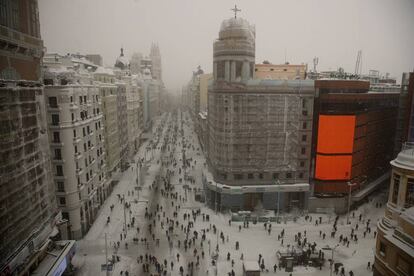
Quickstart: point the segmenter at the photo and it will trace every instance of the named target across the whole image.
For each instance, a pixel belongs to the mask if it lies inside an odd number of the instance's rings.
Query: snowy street
[[[337,247],[334,252],[334,262],[343,264],[345,275],[352,271],[356,275],[369,275],[373,272],[367,268],[368,262],[372,265],[374,258],[376,226],[377,220],[383,215],[386,199],[385,194],[378,194],[367,203],[352,211],[350,218],[351,224],[346,225],[346,216],[340,216],[334,229],[335,217],[323,214],[310,214],[297,220],[279,224],[275,223],[250,223],[247,228],[242,222],[230,222],[230,214],[217,214],[202,203],[195,201],[194,189],[202,189],[201,177],[202,171],[206,169],[204,157],[188,112],[176,112],[162,115],[154,126],[153,139],[142,144],[135,160],[144,160],[139,195],[136,189],[137,167],[136,163],[124,172],[120,181],[106,201],[88,234],[77,243],[77,252],[72,262],[78,269],[77,275],[105,275],[105,271],[101,271],[101,265],[105,263],[105,233],[107,237],[108,259],[118,259],[109,275],[201,275],[232,275],[242,275],[243,261],[253,261],[263,265],[263,275],[330,275],[329,259],[332,251],[322,249]],[[307,249],[314,245],[316,254],[321,251],[325,258],[325,264],[320,268],[300,266],[295,266],[292,273],[280,270],[276,252],[285,252],[299,247],[299,243]],[[196,181],[184,181],[183,153],[187,161],[186,173]],[[215,254],[217,246],[219,250],[217,265],[213,265],[211,256]],[[185,192],[184,184],[188,184],[192,190]],[[124,215],[128,226],[124,230]],[[146,150],[154,144],[154,149]],[[235,249],[237,241],[240,247]]]

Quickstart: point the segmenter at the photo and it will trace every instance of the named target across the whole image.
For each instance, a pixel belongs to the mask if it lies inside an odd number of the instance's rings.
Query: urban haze
[[[316,1],[222,1],[72,0],[0,0],[0,276],[31,275],[219,276],[309,275],[374,276],[414,275],[414,35],[414,2],[408,0]]]

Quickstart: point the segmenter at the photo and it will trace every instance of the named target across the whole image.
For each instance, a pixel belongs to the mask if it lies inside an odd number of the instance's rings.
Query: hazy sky
[[[42,36],[48,51],[64,54],[69,52],[96,53],[103,55],[104,64],[112,67],[122,45],[127,58],[134,52],[140,52],[148,56],[151,42],[158,42],[162,56],[163,70],[163,79],[168,89],[175,90],[180,89],[190,78],[194,69],[200,64],[206,73],[212,70],[212,45],[216,38],[222,21],[233,16],[231,9],[236,3],[242,11],[239,15],[256,26],[256,64],[266,59],[275,64],[285,62],[285,52],[289,63],[307,63],[312,66],[313,57],[319,57],[319,71],[344,67],[346,71],[354,72],[357,53],[360,48],[363,52],[362,57],[363,74],[372,69],[377,69],[383,73],[390,72],[400,83],[401,73],[414,69],[414,0],[236,0],[72,0],[39,0],[40,19]]]

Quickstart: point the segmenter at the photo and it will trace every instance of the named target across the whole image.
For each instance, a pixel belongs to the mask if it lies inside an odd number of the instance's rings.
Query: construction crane
[[[357,59],[356,61],[354,74],[357,76],[359,76],[361,74],[362,70],[362,50],[359,50],[357,54]]]

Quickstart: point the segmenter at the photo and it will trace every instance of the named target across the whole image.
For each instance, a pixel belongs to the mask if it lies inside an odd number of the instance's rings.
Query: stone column
[[[230,81],[232,81],[232,82],[236,80],[236,61],[231,61],[231,70],[230,74],[231,78]]]
[[[224,76],[225,81],[229,82],[230,80],[230,61],[225,61],[225,78]]]

